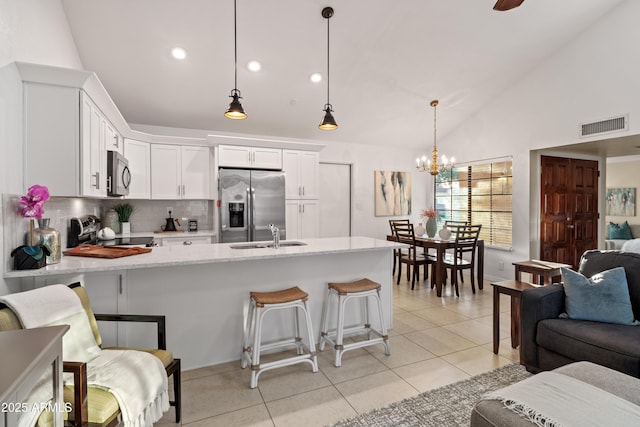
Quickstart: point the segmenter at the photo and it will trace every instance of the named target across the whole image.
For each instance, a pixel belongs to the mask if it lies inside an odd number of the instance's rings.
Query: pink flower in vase
[[[436,210],[432,208],[428,208],[430,209],[423,209],[421,212],[422,219],[423,218],[437,218],[438,216],[438,214]]]
[[[21,197],[19,203],[21,215],[26,218],[32,218],[41,219],[44,212],[43,206],[46,201],[49,200],[50,196],[47,186],[33,185],[28,190],[27,195]]]

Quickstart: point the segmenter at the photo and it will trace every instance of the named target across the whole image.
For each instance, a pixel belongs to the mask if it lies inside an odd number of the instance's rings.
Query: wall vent
[[[619,131],[628,130],[628,115],[624,115],[590,123],[580,124],[580,136],[585,137],[597,134]]]

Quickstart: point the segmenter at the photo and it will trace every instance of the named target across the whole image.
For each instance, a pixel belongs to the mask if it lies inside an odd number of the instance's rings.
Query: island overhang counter
[[[392,251],[402,244],[365,237],[345,237],[341,238],[302,239],[304,246],[290,246],[278,248],[232,249],[233,244],[218,244],[153,248],[151,253],[116,259],[99,259],[67,256],[59,263],[37,270],[10,271],[3,274],[13,292],[56,283],[80,281],[86,286],[96,312],[115,308],[119,313],[161,314],[166,316],[168,349],[182,359],[183,369],[191,369],[240,359],[242,344],[243,322],[250,291],[269,291],[298,286],[309,294],[309,303],[316,342],[319,336],[321,317],[325,302],[328,282],[348,282],[366,277],[382,285],[383,310],[387,328],[392,328]],[[112,339],[119,345],[153,346],[154,334],[137,326],[120,325],[107,340]],[[292,322],[290,313],[273,313],[273,318],[266,318],[265,340],[275,339],[290,332]],[[355,319],[359,309],[354,303],[350,318]],[[114,290],[107,290],[109,283],[113,283]]]

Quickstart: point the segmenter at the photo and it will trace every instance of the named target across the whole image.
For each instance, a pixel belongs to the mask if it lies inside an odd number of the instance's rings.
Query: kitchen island
[[[79,280],[86,286],[95,312],[116,311],[122,313],[161,314],[167,317],[167,347],[182,359],[183,369],[190,369],[240,359],[244,314],[250,291],[269,291],[298,286],[308,293],[314,331],[318,337],[328,282],[346,282],[366,277],[380,283],[385,318],[388,328],[392,328],[392,250],[400,244],[364,237],[301,239],[305,245],[274,248],[234,249],[235,244],[217,244],[190,246],[174,246],[154,248],[150,253],[115,259],[101,259],[65,256],[61,262],[38,270],[9,271],[3,275],[14,292],[55,283],[69,283]],[[106,341],[113,340],[119,345],[153,346],[154,333],[137,325],[133,326],[120,325],[107,333]],[[267,320],[265,339],[274,339],[289,332],[292,324],[290,315],[273,312],[273,318]]]

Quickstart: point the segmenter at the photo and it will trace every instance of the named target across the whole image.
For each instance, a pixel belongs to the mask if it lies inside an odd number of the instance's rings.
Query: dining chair
[[[388,221],[391,229],[391,233],[394,240],[398,240],[395,233],[394,224],[406,224],[404,225],[410,224],[410,219],[393,219]],[[392,275],[395,275],[396,269],[396,265],[399,261],[399,259],[403,251],[402,249],[394,249],[393,262],[393,271]],[[406,249],[404,251],[406,254]]]
[[[419,280],[419,268],[421,264],[424,269],[423,275],[425,281],[428,277],[427,264],[435,264],[436,258],[427,254],[421,249],[419,252],[416,244],[415,235],[413,224],[395,223],[393,227],[395,231],[396,238],[398,242],[409,244],[409,249],[400,255],[399,259],[397,285],[399,284],[402,273],[402,264],[407,264],[407,280],[411,277],[411,289],[414,290],[416,278]],[[435,272],[432,272],[432,280],[433,278]],[[411,267],[413,267],[413,271],[411,273]]]
[[[455,240],[452,256],[445,256],[443,261],[445,269],[451,269],[451,285],[455,286],[456,296],[459,296],[458,271],[462,277],[462,271],[466,269],[470,269],[472,291],[475,293],[475,275],[474,275],[477,246],[478,239],[482,225],[469,225],[467,226],[455,226],[456,230]]]
[[[469,225],[469,222],[467,221],[449,220],[445,220],[445,224],[444,224],[451,232],[452,237],[456,237],[455,236],[459,227],[465,227]]]

